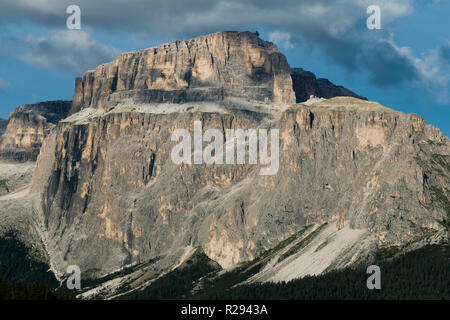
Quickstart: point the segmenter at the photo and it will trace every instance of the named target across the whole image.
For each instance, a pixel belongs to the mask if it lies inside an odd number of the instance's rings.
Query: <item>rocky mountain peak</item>
[[[209,101],[222,100],[226,97],[239,97],[251,100],[271,102],[282,104],[295,103],[295,94],[293,90],[289,64],[285,56],[279,52],[275,44],[262,40],[255,33],[227,31],[211,34],[188,40],[175,41],[151,48],[123,54],[113,61],[99,66],[95,70],[86,72],[82,79],[77,79],[72,109],[72,113],[88,107],[103,108],[109,103],[127,98],[143,103]]]
[[[179,266],[198,249],[224,269],[262,257],[269,249],[274,254],[252,281],[284,281],[346,267],[371,259],[381,249],[396,247],[400,250],[448,241],[450,166],[450,143],[438,129],[426,124],[424,119],[414,114],[406,114],[363,99],[354,93],[302,69],[292,69],[275,45],[247,32],[221,32],[184,41],[177,41],[152,48],[123,54],[115,60],[86,73],[82,79],[77,79],[71,115],[48,130],[46,116],[23,110],[10,119],[6,137],[18,145],[35,147],[45,136],[31,181],[26,192],[0,199],[0,214],[11,215],[9,206],[14,202],[15,212],[26,212],[47,256],[52,270],[58,277],[63,277],[69,265],[78,265],[84,273],[96,278],[126,267],[141,267],[124,282],[116,281],[108,295],[145,286],[156,277]],[[175,131],[195,133],[198,126],[205,131],[214,131],[225,137],[228,131],[247,130],[279,132],[279,138],[269,143],[279,167],[274,175],[260,175],[264,163],[177,163],[172,156],[176,143],[173,138]],[[41,126],[22,129],[37,119]],[[6,186],[18,186],[8,174]],[[320,97],[299,104],[311,96]],[[219,142],[222,151],[227,142]],[[18,121],[30,117],[26,123]]]
[[[327,99],[339,96],[348,96],[364,100],[368,100],[367,99],[349,90],[342,86],[336,85],[331,82],[327,79],[323,78],[316,78],[315,74],[311,72],[305,70],[301,68],[292,68],[291,73],[293,84],[293,89],[295,92],[296,98],[296,102],[298,103],[307,101],[311,96],[313,96]]]
[[[6,128],[3,134],[0,138],[0,157],[12,160],[24,161],[31,160],[36,160],[41,145],[45,137],[48,133],[55,125],[59,121],[67,116],[71,105],[71,101],[62,101],[50,101],[24,105],[18,107],[11,112],[7,124]]]

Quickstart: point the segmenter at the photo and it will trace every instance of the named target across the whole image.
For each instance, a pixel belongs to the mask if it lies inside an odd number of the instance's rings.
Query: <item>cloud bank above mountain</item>
[[[71,30],[63,30],[52,33],[47,36],[37,37],[30,35],[23,39],[21,45],[25,50],[24,54],[19,56],[19,58],[31,64],[46,68],[54,68],[79,74],[83,74],[87,69],[91,69],[118,56],[121,53],[116,49],[103,44],[93,39],[89,33],[82,30],[73,31]]]
[[[448,43],[416,57],[409,47],[397,45],[391,30],[396,21],[414,12],[416,0],[282,0],[278,1],[260,0],[192,0],[180,1],[176,0],[154,1],[134,0],[125,2],[120,0],[98,1],[82,0],[75,3],[81,7],[82,26],[92,30],[101,30],[108,33],[127,32],[149,39],[153,37],[187,38],[220,30],[255,30],[260,27],[269,31],[269,39],[279,44],[281,50],[289,50],[296,46],[308,45],[324,52],[331,62],[339,65],[349,72],[367,72],[370,83],[381,88],[407,84],[425,83],[429,87],[446,91],[450,81],[447,68],[441,69],[448,64],[450,54]],[[23,43],[29,51],[21,57],[27,61],[47,67],[78,72],[90,68],[96,62],[105,62],[117,53],[115,49],[91,38],[88,32],[71,35],[69,31],[64,32],[67,6],[73,4],[71,0],[4,0],[0,5],[0,21],[19,21],[25,19],[50,29],[48,34],[39,38],[28,36]],[[367,7],[373,4],[379,5],[381,9],[382,30],[370,30],[366,29]]]

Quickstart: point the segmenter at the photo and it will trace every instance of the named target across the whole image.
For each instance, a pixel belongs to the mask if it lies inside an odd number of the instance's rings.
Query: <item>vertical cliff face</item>
[[[342,96],[347,96],[356,98],[366,100],[366,98],[362,97],[351,91],[347,89],[342,86],[337,86],[332,83],[327,79],[319,78],[318,80],[312,72],[306,71],[300,68],[293,68],[291,72],[292,79],[293,83],[293,90],[295,91],[296,99],[297,103],[306,101],[312,96],[328,99],[333,97]]]
[[[68,115],[72,101],[51,101],[19,106],[10,114],[6,129],[0,139],[0,157],[8,159],[21,161],[36,160],[41,145],[45,137],[55,125],[60,120],[64,118]]]
[[[3,134],[6,129],[7,123],[8,121],[5,119],[0,119],[0,137]]]
[[[96,269],[108,272],[125,265],[178,254],[185,248],[200,246],[209,257],[226,267],[251,259],[307,225],[328,223],[338,229],[347,228],[359,230],[347,245],[334,253],[343,265],[367,256],[375,246],[399,245],[420,240],[443,230],[448,213],[444,205],[436,202],[441,193],[447,198],[450,184],[449,161],[449,142],[438,130],[426,125],[422,118],[397,112],[373,103],[351,98],[336,98],[309,106],[298,105],[280,110],[270,105],[260,106],[260,112],[224,107],[214,111],[203,111],[194,103],[188,112],[183,108],[163,111],[150,105],[130,110],[129,106],[118,106],[108,112],[87,110],[73,115],[60,123],[44,143],[33,179],[33,190],[36,194],[36,219],[40,219],[43,237],[55,268],[62,273],[68,264],[79,264],[83,270]],[[205,129],[216,128],[223,132],[230,128],[278,128],[280,132],[280,168],[277,174],[270,176],[259,176],[260,165],[175,165],[171,159],[171,151],[175,144],[169,137],[176,128],[185,128],[192,132],[195,120],[200,121]],[[325,242],[334,242],[331,234]]]
[[[295,95],[293,91],[289,65],[284,55],[278,52],[276,45],[262,40],[257,35],[247,32],[220,32],[184,41],[177,41],[152,48],[123,54],[115,60],[86,73],[82,79],[77,79],[73,102],[72,113],[87,107],[105,108],[106,102],[129,97],[142,102],[173,102],[177,103],[191,101],[220,100],[227,96],[279,103],[295,103]]]
[[[78,79],[70,116],[57,124],[43,143],[32,182],[34,219],[55,271],[63,274],[67,265],[76,264],[84,271],[91,270],[107,273],[127,265],[155,259],[159,268],[171,268],[194,247],[200,247],[211,258],[225,268],[253,258],[309,225],[318,237],[309,257],[319,251],[323,264],[311,266],[304,274],[350,264],[368,256],[378,246],[402,245],[441,238],[448,230],[450,175],[450,145],[448,139],[417,115],[400,113],[373,102],[347,97],[338,97],[307,105],[293,103],[297,99],[338,94],[353,95],[350,91],[318,79],[314,75],[291,72],[284,56],[271,44],[250,33],[223,32],[126,54],[85,74],[84,79]],[[171,136],[176,129],[185,129],[192,134],[195,121],[199,121],[204,129],[217,129],[226,138],[226,129],[279,129],[279,169],[274,175],[260,176],[262,164],[175,164],[170,156],[174,146]]]

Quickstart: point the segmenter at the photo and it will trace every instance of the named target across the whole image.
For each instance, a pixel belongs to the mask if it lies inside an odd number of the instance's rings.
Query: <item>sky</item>
[[[209,0],[19,0],[2,0],[0,4],[0,118],[7,118],[9,113],[19,105],[43,101],[72,98],[75,78],[103,63],[113,60],[121,53],[150,47],[171,41],[185,39],[214,32],[230,30],[259,32],[261,38],[274,42],[287,57],[291,67],[300,67],[377,102],[400,111],[419,114],[431,124],[441,129],[445,136],[450,136],[450,0]],[[66,11],[71,4],[80,7],[81,30],[69,30],[66,23],[71,14]],[[380,29],[368,29],[366,21],[372,15],[366,11],[371,4],[380,7]]]

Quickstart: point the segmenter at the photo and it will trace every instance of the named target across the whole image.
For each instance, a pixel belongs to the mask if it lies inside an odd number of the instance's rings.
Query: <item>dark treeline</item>
[[[14,283],[10,283],[4,279],[0,279],[0,301],[7,300],[67,300],[74,299],[74,296],[58,294],[54,290],[49,288],[44,285],[38,284]]]
[[[149,299],[153,300],[164,299],[214,299],[281,300],[372,299],[450,299],[450,246],[428,246],[387,260],[395,251],[378,255],[374,263],[381,268],[381,290],[369,290],[366,285],[366,281],[369,276],[366,272],[366,266],[333,271],[320,276],[308,277],[288,282],[244,285],[235,286],[259,271],[262,265],[249,262],[229,272],[217,277],[218,265],[214,263],[202,252],[198,252],[182,266],[157,279],[148,287],[142,290],[137,290],[119,298],[122,299]],[[48,272],[48,265],[30,258],[29,249],[16,239],[13,234],[0,240],[0,300],[47,300],[74,299],[69,292],[55,292],[58,283],[51,272]]]
[[[55,290],[59,284],[52,272],[49,272],[49,266],[45,263],[34,259],[30,254],[30,249],[22,243],[14,233],[9,233],[0,238],[0,300],[45,300],[68,299],[73,298],[69,295],[55,294]]]
[[[59,284],[52,272],[49,269],[49,265],[32,257],[30,249],[22,243],[14,233],[10,232],[2,237],[0,240],[0,278],[5,278],[11,283],[40,284],[50,288],[56,288]]]
[[[205,299],[263,299],[273,299],[280,300],[293,299],[297,300],[354,299],[450,299],[450,246],[429,246],[403,255],[392,260],[378,263],[381,269],[381,280],[382,286],[381,290],[369,290],[366,285],[366,281],[369,276],[363,267],[330,272],[324,275],[312,277],[307,277],[289,282],[243,285],[232,288],[217,287],[213,286],[195,295],[194,298]]]

